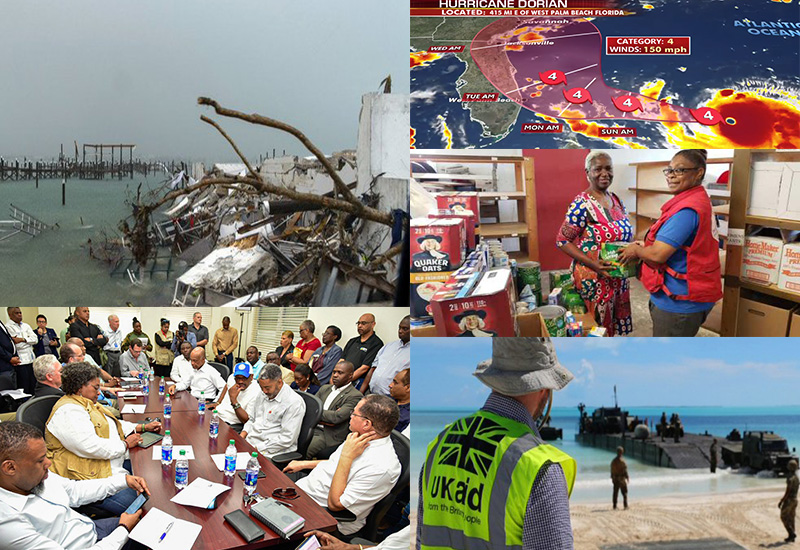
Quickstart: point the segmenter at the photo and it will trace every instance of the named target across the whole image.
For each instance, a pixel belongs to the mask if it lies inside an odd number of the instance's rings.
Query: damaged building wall
[[[362,106],[359,123],[358,146],[358,178],[357,195],[369,192],[372,179],[378,177],[372,187],[372,192],[381,196],[380,203],[374,207],[387,211],[400,209],[408,213],[408,199],[410,163],[407,136],[397,129],[408,127],[410,110],[408,96],[401,94],[370,93],[362,96]],[[391,242],[391,229],[384,225],[367,221],[360,237],[359,245],[368,250],[387,250]]]
[[[258,169],[259,175],[269,182],[302,192],[312,193],[320,195],[332,191],[334,187],[333,181],[318,160],[312,157],[285,156],[264,160]],[[344,182],[349,183],[356,180],[356,172],[354,166],[356,159],[355,151],[344,151],[330,156],[335,167],[339,168],[337,172]]]

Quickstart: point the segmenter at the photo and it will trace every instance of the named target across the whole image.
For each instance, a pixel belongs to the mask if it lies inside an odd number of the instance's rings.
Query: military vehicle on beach
[[[722,458],[725,463],[734,467],[748,467],[756,471],[769,470],[779,475],[788,473],[787,465],[790,459],[798,460],[797,456],[790,452],[786,439],[770,431],[745,431],[740,443],[727,441],[722,444]]]

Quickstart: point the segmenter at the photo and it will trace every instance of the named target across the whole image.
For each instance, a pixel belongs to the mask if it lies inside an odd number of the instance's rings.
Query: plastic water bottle
[[[220,418],[218,413],[216,409],[213,409],[211,418],[209,431],[209,435],[211,439],[217,439],[218,437]]]
[[[164,418],[171,418],[172,407],[170,395],[167,395],[164,402]]]
[[[161,458],[162,465],[170,465],[172,461],[173,446],[173,442],[172,438],[170,434],[170,430],[167,430],[164,437],[162,441],[162,460]]]
[[[158,390],[159,396],[164,396],[165,394],[165,389],[166,385],[165,382],[164,377],[161,377]]]
[[[150,388],[149,383],[146,378],[143,381],[142,392],[145,396],[149,396]]]
[[[155,377],[154,375],[154,371],[152,368],[148,368],[148,377],[149,381],[153,382]]]
[[[201,391],[201,393],[200,397],[198,401],[198,413],[199,415],[203,415],[205,414],[206,404],[204,394],[205,393]]]
[[[233,440],[229,440],[229,445],[226,450],[225,455],[225,476],[231,477],[235,475],[237,458],[237,451]]]
[[[252,496],[255,490],[257,482],[259,469],[259,463],[257,458],[258,454],[256,452],[252,452],[251,457],[248,461],[246,470],[245,485],[245,493],[246,497]]]
[[[184,489],[188,484],[188,476],[189,464],[188,459],[186,456],[186,451],[182,449],[179,453],[179,456],[176,462],[175,484],[178,489]]]

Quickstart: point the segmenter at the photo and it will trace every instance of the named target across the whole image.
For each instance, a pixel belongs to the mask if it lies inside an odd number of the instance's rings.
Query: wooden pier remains
[[[137,175],[146,176],[160,173],[166,176],[165,168],[171,175],[188,168],[187,163],[179,161],[149,161],[133,158],[134,144],[83,144],[80,160],[78,154],[78,144],[75,143],[75,157],[64,156],[63,144],[59,156],[49,160],[17,159],[11,160],[0,157],[0,181],[13,181],[34,180],[38,183],[38,179],[76,179],[93,180],[133,178]]]

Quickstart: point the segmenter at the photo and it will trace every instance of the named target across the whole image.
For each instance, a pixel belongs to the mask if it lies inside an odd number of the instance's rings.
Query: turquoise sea
[[[708,433],[724,437],[734,428],[744,430],[771,430],[787,439],[790,450],[800,448],[800,406],[747,408],[737,407],[628,407],[629,414],[657,423],[663,410],[668,416],[675,412],[679,413],[687,432]],[[655,467],[627,458],[630,476],[629,499],[696,493],[694,494],[733,492],[746,489],[783,487],[786,481],[765,473],[755,474],[718,468],[715,476],[707,470],[679,470]],[[575,440],[579,416],[577,408],[553,407],[551,426],[563,429],[564,438],[553,443],[576,459],[578,466],[576,482],[571,498],[572,502],[599,502],[610,501],[612,487],[609,475],[609,465],[614,456],[612,452],[579,445]],[[437,411],[414,409],[412,420],[412,505],[416,511],[419,473],[428,444],[448,423],[473,411],[441,410]],[[586,406],[590,412],[596,407]]]
[[[58,224],[58,228],[41,234],[34,238],[20,234],[0,243],[0,253],[3,257],[3,289],[0,293],[13,303],[32,304],[50,303],[73,304],[91,297],[94,304],[123,305],[129,301],[138,306],[170,304],[176,278],[186,270],[186,265],[178,262],[168,281],[162,274],[152,281],[146,279],[141,286],[133,286],[127,278],[110,278],[107,264],[89,258],[88,250],[85,246],[89,238],[97,243],[103,230],[110,236],[118,236],[117,226],[120,220],[131,214],[131,208],[124,203],[127,197],[135,195],[140,182],[142,193],[161,186],[163,179],[161,173],[146,178],[137,174],[133,179],[79,180],[71,179],[66,182],[66,206],[61,205],[61,180],[40,180],[38,190],[34,181],[0,181],[0,220],[9,220],[9,204],[13,204],[47,224]]]

